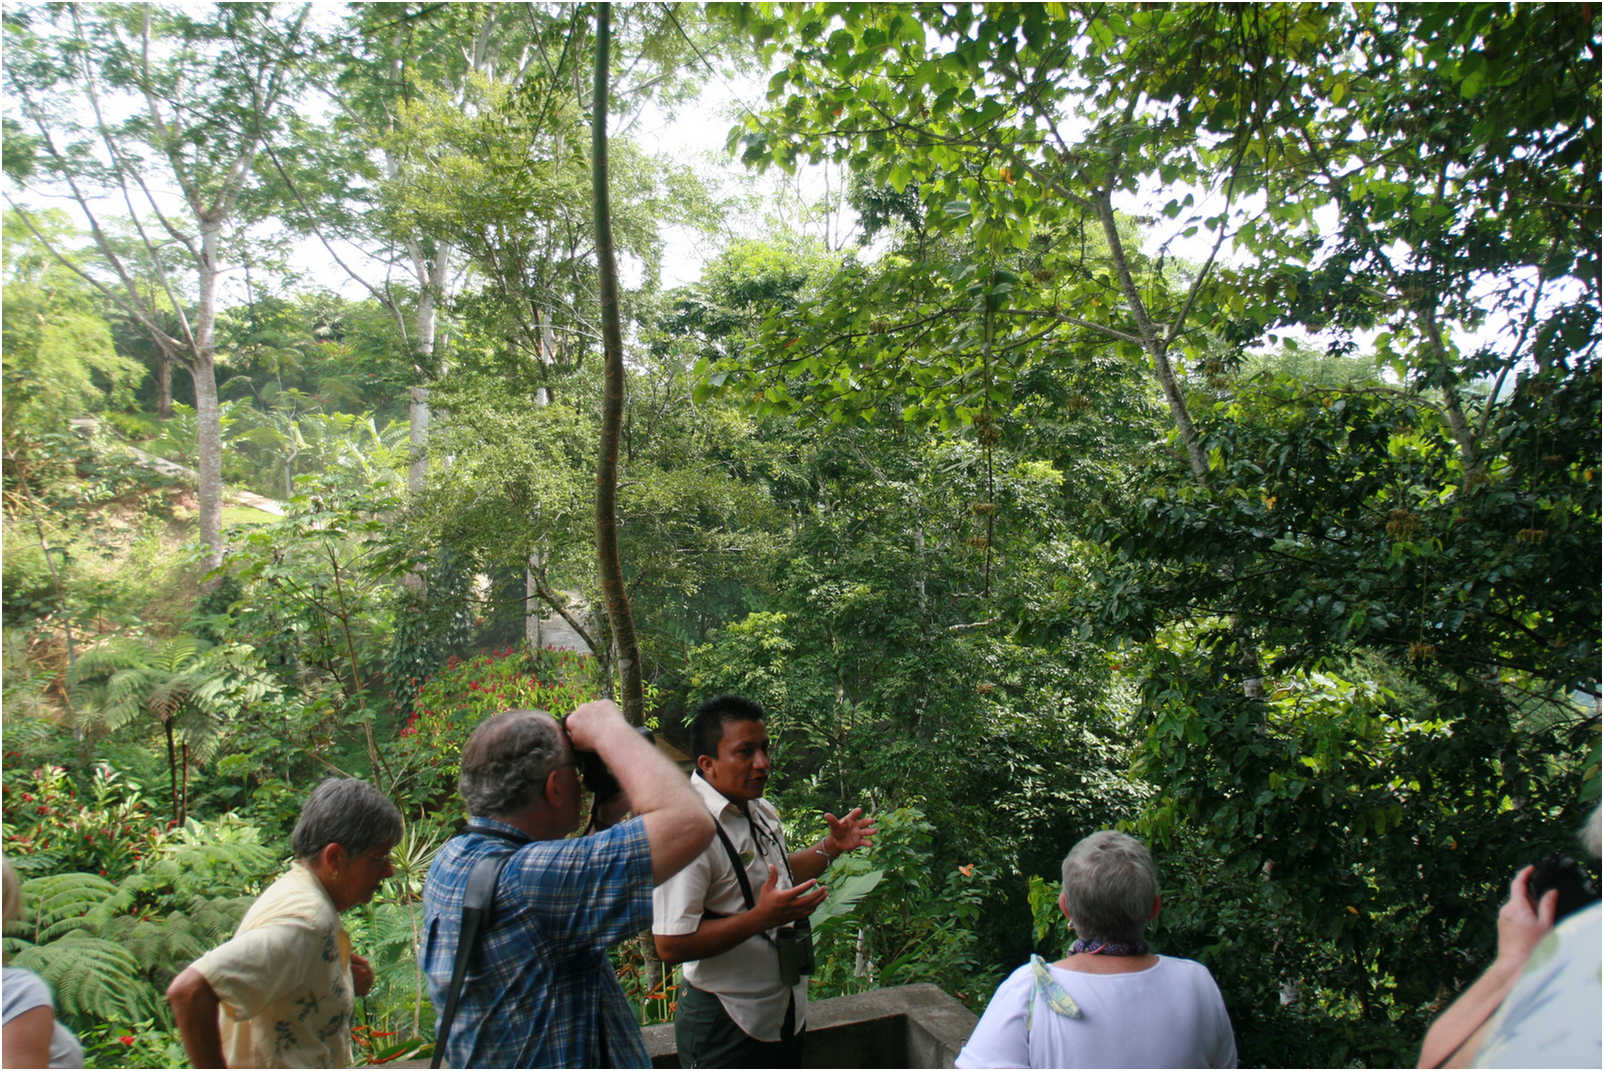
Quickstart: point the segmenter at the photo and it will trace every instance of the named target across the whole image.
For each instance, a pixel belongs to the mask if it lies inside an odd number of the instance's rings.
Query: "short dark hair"
[[[401,814],[392,801],[372,785],[358,778],[327,778],[315,788],[305,803],[292,833],[291,845],[294,858],[304,860],[315,856],[330,844],[340,844],[353,858],[375,847],[391,847],[401,839],[403,826]]]
[[[546,711],[516,710],[495,714],[476,727],[462,750],[459,789],[470,816],[490,817],[519,814],[542,796],[547,775],[562,763],[572,758],[563,728]]]
[[[707,699],[698,706],[691,724],[690,739],[694,758],[706,755],[716,759],[726,723],[734,721],[766,721],[766,715],[761,705],[746,697],[726,694]]]

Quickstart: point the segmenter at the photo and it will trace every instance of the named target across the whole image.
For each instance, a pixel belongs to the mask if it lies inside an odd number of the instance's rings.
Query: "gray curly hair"
[[[463,748],[459,789],[470,816],[492,817],[520,813],[541,797],[548,773],[573,759],[571,748],[559,723],[547,712],[535,710],[513,710],[494,715],[478,725]]]
[[[1148,850],[1135,837],[1105,829],[1081,839],[1065,857],[1062,867],[1064,898],[1074,930],[1083,940],[1127,943],[1142,940],[1158,890],[1158,875]]]

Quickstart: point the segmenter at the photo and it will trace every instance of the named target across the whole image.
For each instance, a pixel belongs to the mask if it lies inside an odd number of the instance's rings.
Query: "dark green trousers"
[[[787,1011],[780,1042],[765,1042],[752,1038],[730,1019],[716,995],[682,984],[675,1017],[675,1037],[681,1068],[722,1068],[741,1067],[800,1068],[804,1031],[796,1031],[794,1001]]]

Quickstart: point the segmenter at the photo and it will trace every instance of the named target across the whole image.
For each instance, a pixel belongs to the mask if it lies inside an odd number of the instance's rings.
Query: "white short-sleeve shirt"
[[[760,1041],[780,1041],[785,1014],[794,997],[796,1029],[805,1025],[807,978],[790,988],[781,983],[778,953],[770,932],[753,936],[720,955],[684,963],[683,974],[686,983],[717,996],[732,1020],[748,1035]],[[677,937],[697,931],[706,911],[727,917],[749,910],[723,842],[716,837],[699,856],[669,880],[657,886],[653,894],[653,933]],[[763,798],[747,802],[749,817],[698,774],[691,775],[691,784],[727,835],[745,869],[754,899],[768,878],[768,865],[777,867],[779,889],[793,886],[785,861],[787,852],[777,810]]]
[[[1492,1019],[1490,1031],[1474,1062],[1476,1067],[1599,1067],[1604,1050],[1604,1035],[1599,1012],[1601,1001],[1601,944],[1604,940],[1604,910],[1597,902],[1559,922],[1534,949],[1522,973]]]
[[[349,1067],[354,996],[350,967],[351,946],[332,901],[318,878],[298,862],[252,903],[233,938],[191,964],[204,977],[221,1002],[218,1016],[225,1060],[230,1067]]]
[[[1052,964],[1043,965],[1053,983],[1071,998],[1079,1016],[1069,1017],[1049,1005],[1030,962],[1015,971],[999,986],[955,1063],[958,1067],[1228,1068],[1237,1065],[1234,1036],[1223,1000],[1209,971],[1196,961],[1160,956],[1153,967],[1129,973],[1095,974],[1072,971]]]

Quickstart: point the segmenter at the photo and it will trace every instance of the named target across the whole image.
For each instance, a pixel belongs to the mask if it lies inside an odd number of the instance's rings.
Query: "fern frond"
[[[51,985],[55,993],[58,1009],[72,1019],[135,1022],[156,1011],[156,992],[145,979],[139,963],[129,951],[118,943],[87,935],[74,934],[46,945],[34,946],[20,951],[13,959],[13,965],[35,971]]]
[[[191,634],[181,634],[164,642],[154,650],[151,664],[171,675],[177,675],[189,667],[210,645]]]
[[[29,852],[19,854],[11,858],[18,875],[39,874],[51,874],[61,869],[62,859],[60,853],[49,849],[35,849]]]
[[[254,901],[254,897],[247,895],[205,901],[196,905],[191,917],[198,938],[209,948],[222,943],[233,936],[246,912]]]
[[[163,988],[183,968],[213,947],[201,934],[189,916],[175,912],[158,919],[150,919],[122,916],[113,921],[101,936],[126,948],[142,967],[147,979]]]
[[[72,930],[87,928],[89,924],[87,917],[93,909],[114,892],[115,886],[105,878],[93,874],[69,872],[30,879],[23,884],[23,892],[38,942],[53,940]]]
[[[144,668],[148,665],[148,642],[141,637],[127,636],[113,636],[84,650],[77,655],[70,677],[75,682],[101,677],[111,677],[121,671]]]
[[[170,721],[187,701],[190,693],[190,683],[187,678],[180,676],[161,681],[150,688],[145,697],[145,705],[163,721]]]
[[[24,723],[42,724],[56,712],[57,708],[48,697],[37,689],[37,682],[26,682],[17,686],[8,686],[5,690],[5,710],[7,721],[6,733],[9,738],[14,730],[10,727],[13,718]],[[35,739],[40,739],[36,733]]]

